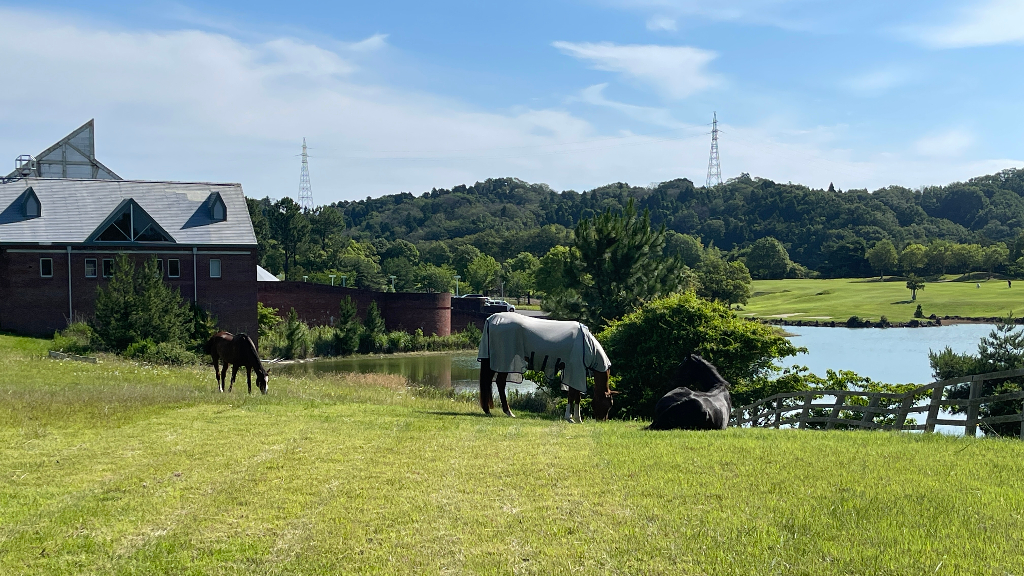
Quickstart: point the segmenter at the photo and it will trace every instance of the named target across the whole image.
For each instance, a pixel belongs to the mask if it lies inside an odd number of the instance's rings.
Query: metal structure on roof
[[[15,170],[8,175],[5,180],[30,177],[117,180],[122,179],[95,158],[95,143],[94,120],[91,119],[59,141],[34,157],[29,155],[20,155],[15,162]]]

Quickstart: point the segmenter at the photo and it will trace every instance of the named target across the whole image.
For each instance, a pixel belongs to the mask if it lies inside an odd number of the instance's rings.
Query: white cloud
[[[575,43],[560,41],[552,44],[564,53],[579,59],[589,61],[595,69],[621,73],[653,86],[667,97],[682,98],[716,85],[719,79],[706,71],[706,65],[717,56],[715,52],[686,46],[634,45],[619,45],[606,42],[598,43]]]
[[[815,26],[808,21],[806,10],[801,10],[810,0],[719,0],[715,1],[701,0],[592,0],[599,3],[629,10],[652,13],[656,16],[646,23],[650,30],[652,20],[659,18],[672,19],[674,26],[676,17],[695,16],[720,21],[737,21],[769,25],[789,29],[810,29]]]
[[[930,157],[953,157],[960,156],[974,144],[975,138],[973,134],[965,130],[957,129],[950,130],[925,136],[915,141],[914,149],[918,155]]]
[[[658,31],[677,31],[676,19],[663,15],[655,15],[648,19],[646,23],[647,30]]]
[[[988,0],[957,12],[948,23],[936,26],[922,26],[906,29],[905,34],[931,48],[959,48],[1024,42],[1024,3],[1019,0]]]
[[[347,48],[355,52],[369,52],[379,50],[383,48],[387,45],[386,41],[389,35],[385,34],[377,33],[363,40],[348,45]]]
[[[703,128],[674,121],[671,109],[637,106],[605,97],[605,85],[587,87],[571,105],[600,106],[648,123],[678,130],[675,135],[637,135],[614,130],[599,131],[588,121],[562,108],[489,111],[431,94],[368,83],[362,77],[363,53],[342,46],[335,50],[289,37],[257,42],[206,31],[134,32],[32,12],[0,9],[0,20],[20,23],[0,33],[0,60],[12,63],[13,77],[0,92],[0,162],[11,162],[20,153],[37,153],[87,120],[96,117],[98,159],[126,178],[241,182],[249,196],[295,196],[298,190],[300,144],[305,136],[311,147],[310,169],[316,203],[409,191],[415,193],[500,176],[512,176],[562,189],[582,190],[617,181],[643,183],[688,177],[700,184],[705,178],[710,140]],[[1023,163],[1010,160],[966,160],[895,154],[863,154],[842,148],[843,129],[793,130],[801,123],[789,119],[770,126],[739,126],[723,122],[721,153],[724,177],[743,173],[825,187],[830,180],[843,188],[949,182]],[[387,49],[372,62],[386,62]]]
[[[886,67],[865,72],[851,77],[842,82],[842,87],[864,96],[879,96],[894,88],[905,84],[910,81],[914,74],[907,70],[896,67]]]

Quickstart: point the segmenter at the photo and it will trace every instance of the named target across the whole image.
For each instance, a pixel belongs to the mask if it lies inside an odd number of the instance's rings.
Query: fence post
[[[906,423],[906,421],[909,415],[909,412],[913,405],[914,401],[914,396],[913,391],[907,393],[901,404],[896,420],[891,429],[902,430]]]
[[[809,416],[810,405],[811,405],[814,395],[814,393],[810,391],[806,393],[801,414],[798,425],[798,429],[804,429],[806,425],[806,420]]]
[[[833,419],[838,418],[842,407],[845,401],[846,394],[843,392],[837,392],[836,397],[836,401],[833,407],[830,418]],[[826,429],[830,429],[834,428],[835,423],[832,421],[826,422]]]
[[[941,385],[934,388],[931,395],[928,414],[925,428],[925,432],[934,432],[934,430],[940,407],[939,403],[942,399],[942,397],[945,386]]]
[[[776,399],[775,405],[774,424],[774,428],[779,429],[781,425],[782,403],[782,397]]]
[[[866,424],[870,423],[874,423],[874,418],[876,414],[873,412],[865,410],[859,426],[861,428],[872,428]],[[878,406],[879,402],[879,397],[875,396],[869,401],[868,408],[874,408]]]
[[[979,397],[980,398],[982,387],[984,380],[983,376],[976,376],[971,379],[970,386],[967,413],[967,420],[965,426],[965,436],[972,437],[976,437],[977,431],[977,424],[980,407]]]

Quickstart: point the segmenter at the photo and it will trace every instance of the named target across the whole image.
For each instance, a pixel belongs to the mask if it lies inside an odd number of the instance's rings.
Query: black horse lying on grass
[[[730,384],[720,376],[716,368],[697,354],[690,354],[676,369],[668,382],[676,387],[661,398],[656,405],[654,419],[648,429],[656,430],[677,429],[704,430],[726,429],[731,416],[731,399],[729,391]],[[699,389],[696,392],[683,384]]]

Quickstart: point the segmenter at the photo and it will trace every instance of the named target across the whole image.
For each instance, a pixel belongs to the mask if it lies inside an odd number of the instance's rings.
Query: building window
[[[221,259],[210,259],[210,278],[221,278]]]
[[[114,270],[114,260],[110,258],[106,258],[102,260],[102,273],[103,277],[108,278],[113,276]]]
[[[85,261],[85,276],[88,278],[93,278],[97,277],[97,259],[93,258],[86,258]]]
[[[161,278],[163,278],[164,274],[164,263],[163,259],[158,259],[156,260],[157,272],[157,276]]]
[[[167,264],[167,273],[168,277],[172,278],[176,278],[180,277],[180,259],[168,259]]]
[[[43,277],[53,277],[53,266],[51,258],[40,258],[40,275]]]

